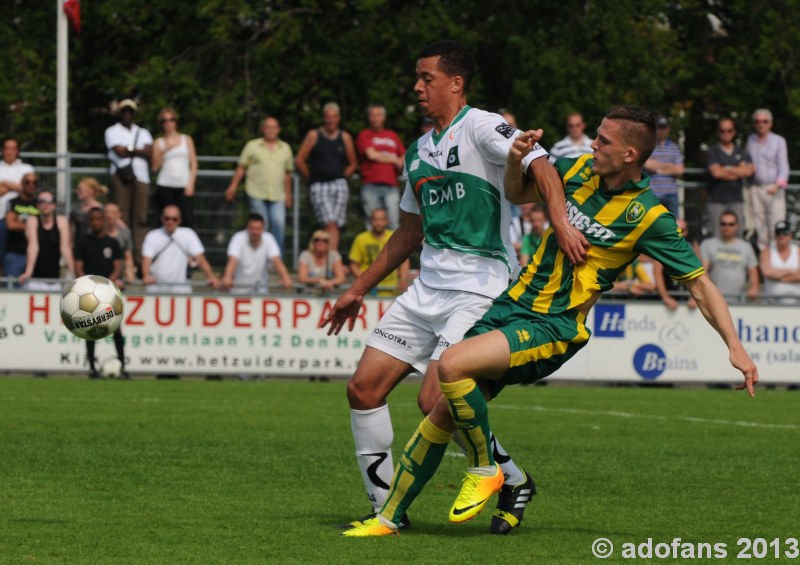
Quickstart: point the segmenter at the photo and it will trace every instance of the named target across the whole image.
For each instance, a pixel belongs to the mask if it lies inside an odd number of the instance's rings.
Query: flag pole
[[[66,203],[68,186],[67,169],[67,139],[68,127],[67,122],[68,100],[68,24],[67,17],[63,8],[63,0],[56,0],[57,10],[57,85],[56,108],[56,131],[57,175],[56,186],[58,203]]]

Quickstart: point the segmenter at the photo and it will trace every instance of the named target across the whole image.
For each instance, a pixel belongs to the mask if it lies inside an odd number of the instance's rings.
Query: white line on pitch
[[[489,405],[494,409],[519,410],[527,411],[548,412],[596,416],[607,416],[623,418],[665,421],[680,421],[694,423],[724,425],[732,426],[771,429],[800,430],[800,425],[790,424],[777,424],[738,420],[730,420],[683,416],[664,416],[632,413],[617,411],[598,411],[581,409],[548,407],[539,405],[513,406],[493,402]]]

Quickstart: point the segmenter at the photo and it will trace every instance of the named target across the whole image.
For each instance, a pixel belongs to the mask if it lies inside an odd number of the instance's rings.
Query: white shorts
[[[365,344],[373,347],[395,358],[408,363],[421,373],[425,373],[430,360],[438,360],[445,349],[462,340],[464,334],[479,320],[492,304],[492,298],[464,291],[440,290],[425,286],[419,279],[415,279],[411,287],[396,300],[380,320]]]

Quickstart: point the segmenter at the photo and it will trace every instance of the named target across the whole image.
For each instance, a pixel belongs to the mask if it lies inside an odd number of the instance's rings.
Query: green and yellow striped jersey
[[[543,313],[559,313],[582,306],[598,293],[610,289],[620,273],[642,252],[662,263],[673,279],[683,281],[699,277],[704,271],[702,265],[684,238],[673,217],[649,189],[649,177],[644,174],[638,183],[629,182],[620,189],[609,190],[599,176],[592,173],[592,155],[585,155],[575,159],[557,159],[555,166],[563,182],[569,222],[581,231],[591,244],[585,264],[574,267],[558,247],[552,228],[548,229],[527,267],[506,291],[510,298],[527,309]]]

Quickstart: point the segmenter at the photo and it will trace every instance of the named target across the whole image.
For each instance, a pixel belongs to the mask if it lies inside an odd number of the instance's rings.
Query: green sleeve
[[[701,263],[670,214],[662,214],[642,235],[635,245],[636,251],[643,253],[660,262],[665,268],[672,279],[680,281],[691,280],[703,274],[704,270]]]
[[[573,166],[578,159],[579,158],[559,158],[555,160],[554,166],[563,182],[564,176]]]

